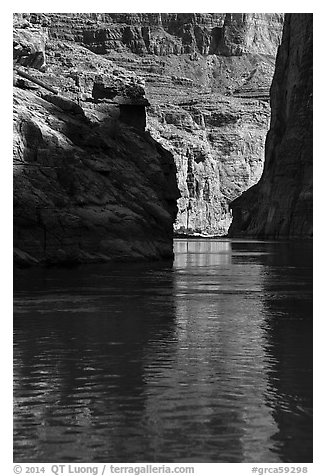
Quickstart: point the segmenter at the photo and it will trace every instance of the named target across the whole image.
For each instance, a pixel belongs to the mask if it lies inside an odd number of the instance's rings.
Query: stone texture
[[[177,55],[187,54],[196,52],[203,55],[212,54],[220,54],[228,56],[256,53],[275,55],[275,46],[279,41],[280,26],[283,20],[283,15],[277,14],[245,13],[247,14],[217,13],[127,13],[122,14],[112,13],[88,13],[84,14],[46,14],[46,22],[50,34],[53,38],[78,42],[83,44],[96,53],[103,54],[112,50],[119,51],[129,51],[136,54],[153,54],[158,56]],[[31,14],[28,18],[32,23],[45,24],[44,15]]]
[[[16,63],[36,69],[43,70],[45,69],[45,46],[47,39],[47,31],[41,27],[36,28],[32,28],[31,24],[20,16],[14,16],[13,47],[13,58]]]
[[[175,226],[176,232],[226,235],[231,219],[229,203],[260,178],[263,166],[265,137],[269,126],[269,89],[274,69],[274,60],[279,42],[283,23],[283,14],[227,14],[223,13],[189,14],[51,14],[47,15],[48,34],[51,38],[71,44],[77,42],[144,79],[144,87],[151,106],[148,111],[147,124],[152,135],[173,154],[178,171],[178,183],[182,195],[178,203],[178,214]],[[34,25],[44,23],[44,17],[35,15],[30,20]]]
[[[230,232],[230,236],[252,236],[264,238],[307,238],[312,237],[312,96],[313,73],[312,46],[313,25],[312,14],[287,14],[285,18],[284,33],[277,57],[276,68],[271,90],[271,105],[272,111],[271,124],[266,143],[266,156],[263,174],[259,182],[232,203],[234,217]]]
[[[274,61],[283,23],[283,16],[276,14],[241,14],[210,13],[202,14],[15,14],[15,26],[19,35],[33,30],[46,39],[45,47],[46,61],[39,69],[33,69],[33,75],[61,92],[56,96],[27,80],[16,77],[15,84],[27,94],[32,92],[78,122],[88,121],[91,128],[101,128],[104,123],[106,132],[113,139],[122,128],[138,128],[141,135],[146,125],[151,135],[172,154],[178,171],[178,183],[181,194],[175,228],[176,232],[226,235],[231,219],[229,203],[258,180],[262,172],[264,156],[263,150],[269,119],[268,92],[274,69]],[[137,101],[146,94],[150,106],[146,111]],[[106,139],[101,134],[92,139],[102,147]],[[80,130],[67,119],[69,130]],[[17,61],[23,69],[25,62]]]
[[[145,129],[144,121],[146,100],[142,84],[133,73],[128,72],[78,45],[49,39],[46,46],[46,71],[29,70],[29,74],[60,91],[58,96],[27,80],[14,88],[14,262],[20,265],[35,264],[65,264],[112,260],[164,259],[173,257],[173,223],[177,211],[176,200],[179,196],[176,180],[176,170],[172,155],[153,139]],[[138,127],[131,126],[121,119],[120,105],[140,112]],[[24,31],[30,27],[24,23]],[[19,60],[19,67],[25,69]]]
[[[231,219],[228,204],[244,190],[254,184],[262,172],[263,162],[263,149],[269,117],[269,106],[242,99],[236,99],[216,94],[212,94],[203,101],[182,106],[174,105],[159,105],[149,110],[149,129],[152,135],[173,153],[178,173],[178,181],[181,197],[178,202],[178,213],[174,229],[180,233],[225,234],[229,227]]]
[[[211,52],[228,56],[239,56],[250,53],[275,55],[275,46],[279,41],[279,27],[282,16],[277,14],[253,13],[226,13],[221,32],[217,31],[215,35],[215,41],[211,48]]]

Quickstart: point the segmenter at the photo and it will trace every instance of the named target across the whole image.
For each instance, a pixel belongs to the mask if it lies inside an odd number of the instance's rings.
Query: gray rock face
[[[179,107],[175,105],[158,106],[149,110],[149,128],[151,135],[173,153],[177,167],[178,181],[181,197],[178,202],[178,213],[174,229],[180,233],[198,232],[199,233],[224,235],[228,230],[231,220],[228,203],[256,182],[262,171],[265,135],[269,119],[269,107],[263,103],[213,94],[199,104]]]
[[[271,103],[272,113],[271,124],[266,143],[266,157],[263,175],[259,183],[250,189],[232,203],[234,218],[230,231],[230,236],[256,236],[266,238],[308,238],[312,236],[312,86],[313,71],[312,56],[312,14],[286,14],[283,38],[277,57],[275,74],[271,90]]]
[[[63,41],[77,42],[113,61],[119,66],[133,72],[144,79],[144,86],[151,105],[148,111],[147,124],[152,136],[173,154],[178,172],[178,184],[182,195],[178,203],[178,213],[175,225],[175,232],[218,234],[225,235],[232,220],[228,203],[259,180],[263,167],[265,138],[269,123],[269,89],[274,69],[274,62],[283,24],[283,16],[278,14],[228,14],[222,13],[200,14],[166,14],[47,14],[49,36]],[[44,21],[44,17],[30,19],[35,23]]]
[[[28,24],[20,22],[18,25],[16,22],[16,28],[14,28],[13,37],[13,57],[16,63],[39,70],[44,70],[46,62],[45,59],[45,46],[47,38],[47,33],[45,30],[38,28],[28,28]],[[20,27],[24,25],[24,29]]]
[[[220,54],[227,56],[239,56],[250,53],[253,54],[266,54],[275,55],[275,47],[279,42],[279,26],[282,21],[282,15],[277,14],[247,13],[226,13],[222,29],[215,33],[215,44],[210,48],[211,53]]]
[[[15,262],[20,265],[35,264],[58,264],[116,260],[165,259],[173,257],[173,223],[177,212],[176,201],[179,196],[176,180],[176,170],[172,155],[153,139],[145,129],[145,106],[144,89],[134,74],[129,73],[82,47],[50,41],[47,45],[47,71],[29,70],[30,75],[60,91],[60,95],[50,94],[43,88],[29,81],[14,88],[14,242]],[[123,117],[127,109],[131,107],[135,124],[127,124]]]
[[[177,232],[195,232],[224,235],[227,231],[231,220],[229,203],[259,179],[263,166],[263,149],[269,120],[268,91],[274,68],[274,58],[279,41],[283,19],[281,14],[215,14],[16,14],[16,29],[20,37],[33,30],[46,39],[45,48],[35,45],[35,53],[47,53],[42,66],[30,61],[32,53],[15,58],[20,67],[34,68],[33,75],[60,92],[58,96],[52,95],[28,80],[16,79],[20,94],[26,94],[28,110],[23,109],[25,100],[19,96],[17,117],[22,110],[35,126],[35,116],[50,118],[54,110],[59,110],[63,121],[52,124],[52,136],[60,135],[53,141],[59,144],[71,141],[73,146],[84,150],[85,156],[92,156],[92,143],[106,153],[108,140],[114,153],[108,157],[128,156],[123,135],[128,134],[131,157],[139,155],[139,142],[145,140],[147,153],[153,148],[155,159],[137,180],[148,182],[147,174],[154,167],[163,170],[162,181],[152,187],[159,197],[153,198],[150,185],[140,200],[133,191],[131,209],[136,204],[153,202],[174,217],[173,201],[179,196],[172,173],[177,169],[178,186],[181,192],[175,226]],[[72,234],[66,243],[53,245],[47,232],[45,251],[38,255],[32,245],[33,241],[41,244],[44,225],[49,232],[54,223],[45,225],[44,211],[39,221],[37,239],[25,231],[30,227],[24,219],[25,206],[19,190],[31,190],[30,209],[56,209],[45,202],[38,206],[31,197],[39,195],[33,175],[39,169],[43,171],[40,163],[29,167],[17,152],[19,176],[25,185],[15,188],[16,245],[21,257],[23,252],[40,262],[71,261],[140,256],[172,256],[171,243],[164,248],[171,234],[168,224],[151,232],[145,225],[146,219],[155,228],[146,204],[137,224],[143,223],[140,252],[134,252],[127,229],[122,233],[121,252],[110,252],[113,242],[121,233],[117,231],[107,247],[95,248],[100,236],[92,231],[89,238],[71,251]],[[44,156],[46,149],[57,150],[46,143],[40,121],[42,141],[36,141],[36,151],[41,144],[42,152],[36,152],[29,144],[22,157]],[[120,195],[117,178],[112,186],[107,173],[105,190],[117,187],[115,199]],[[79,200],[85,192],[87,204],[90,185],[79,189]],[[154,144],[144,132],[145,127],[164,148]],[[18,117],[16,137],[25,136]],[[97,229],[109,235],[114,228],[110,222],[109,231],[100,224]],[[30,144],[31,139],[18,139],[18,151],[26,141]],[[129,182],[122,167],[119,180]],[[65,151],[55,151],[54,156],[67,156]],[[142,102],[145,94],[150,104],[145,113],[146,101]],[[76,209],[73,198],[67,206]],[[38,97],[34,107],[31,93]],[[73,172],[79,177],[78,167],[74,165]],[[47,182],[40,182],[39,188],[47,187]],[[147,246],[146,232],[152,245]],[[60,259],[56,256],[55,249],[60,250]],[[64,231],[71,225],[58,227]],[[82,142],[89,136],[92,142]],[[123,250],[122,242],[129,245]],[[119,220],[126,223],[122,214]]]
[[[249,14],[215,13],[127,13],[123,14],[111,13],[89,13],[85,14],[46,14],[47,24],[50,36],[57,39],[80,42],[96,53],[103,54],[112,50],[119,51],[129,51],[136,54],[153,54],[159,56],[188,54],[196,52],[203,55],[214,54],[220,54],[228,56],[240,55],[248,53],[257,53],[275,55],[275,46],[279,41],[280,25],[283,21],[283,14],[265,14],[253,13]],[[34,15],[28,17],[32,23],[44,23],[44,15]]]

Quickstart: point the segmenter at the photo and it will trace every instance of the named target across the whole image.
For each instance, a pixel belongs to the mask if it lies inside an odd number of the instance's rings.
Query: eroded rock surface
[[[266,157],[263,175],[259,183],[246,192],[232,203],[234,218],[230,231],[230,236],[255,236],[265,238],[308,238],[312,237],[312,110],[313,61],[312,40],[313,42],[312,14],[287,14],[285,18],[284,34],[277,58],[275,74],[271,90],[271,103],[272,113],[271,124],[266,143]]]
[[[135,74],[128,72],[82,47],[75,44],[49,39],[46,45],[46,71],[42,71],[42,65],[33,63],[29,69],[24,69],[25,62],[18,61],[14,91],[14,243],[15,261],[19,264],[61,264],[113,260],[160,259],[173,257],[172,237],[174,220],[177,212],[176,201],[179,196],[176,180],[176,172],[173,156],[151,137],[145,130],[145,108],[147,104],[142,83]],[[25,17],[16,19],[16,49],[20,51],[19,41],[34,37]],[[57,90],[59,94],[50,93],[47,89],[19,76],[19,71],[26,71],[33,77]],[[34,43],[34,49],[24,55],[28,61],[30,56],[42,51],[42,45]],[[129,107],[135,124],[128,124],[124,117]],[[44,33],[43,26],[39,26],[38,37]]]
[[[149,129],[154,137],[173,153],[178,171],[178,182],[181,194],[178,204],[178,213],[174,230],[181,232],[194,232],[224,235],[228,229],[231,221],[229,202],[239,195],[244,190],[256,182],[262,171],[263,163],[262,159],[266,130],[269,118],[269,107],[263,103],[258,106],[252,101],[242,100],[216,94],[212,94],[199,104],[195,101],[181,107],[177,105],[158,105],[149,110],[150,123]]]
[[[259,180],[263,169],[265,137],[269,126],[269,89],[274,70],[274,62],[283,24],[283,16],[279,14],[227,14],[223,13],[191,14],[104,14],[31,14],[26,17],[33,26],[45,24],[50,39],[65,45],[60,53],[64,58],[64,48],[77,43],[113,62],[119,71],[116,77],[120,77],[122,70],[132,72],[139,78],[143,78],[143,86],[151,106],[148,110],[147,126],[152,136],[173,154],[178,172],[178,182],[181,193],[175,225],[175,232],[194,232],[225,235],[231,222],[229,203]],[[92,94],[86,86],[88,79],[76,72],[75,79],[86,95]],[[101,96],[103,90],[114,86],[97,84],[93,94]],[[57,51],[55,61],[60,59]],[[65,60],[69,65],[69,54]]]

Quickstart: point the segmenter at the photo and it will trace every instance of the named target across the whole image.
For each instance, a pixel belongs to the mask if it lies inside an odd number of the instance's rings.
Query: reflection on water
[[[18,271],[15,279],[14,358],[14,443],[15,461],[36,462],[72,461],[149,462],[312,462],[312,329],[311,246],[306,244],[205,240],[175,240],[175,263],[136,265],[98,265],[66,270],[53,269]]]

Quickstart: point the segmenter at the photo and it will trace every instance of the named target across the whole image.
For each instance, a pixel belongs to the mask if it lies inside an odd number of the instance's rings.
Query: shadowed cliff
[[[313,46],[313,21],[312,14],[286,14],[282,42],[277,55],[276,68],[271,89],[271,124],[266,141],[265,162],[263,174],[259,182],[234,201],[231,205],[234,217],[229,233],[230,236],[252,236],[264,238],[312,238],[312,183],[313,135],[312,130]]]
[[[173,259],[173,224],[177,210],[176,201],[179,196],[176,180],[176,168],[171,153],[167,151],[146,132],[146,101],[142,84],[134,74],[129,73],[80,46],[47,39],[47,30],[40,26],[33,27],[18,16],[15,23],[14,46],[15,73],[14,78],[14,256],[16,264],[65,264],[116,260]]]

